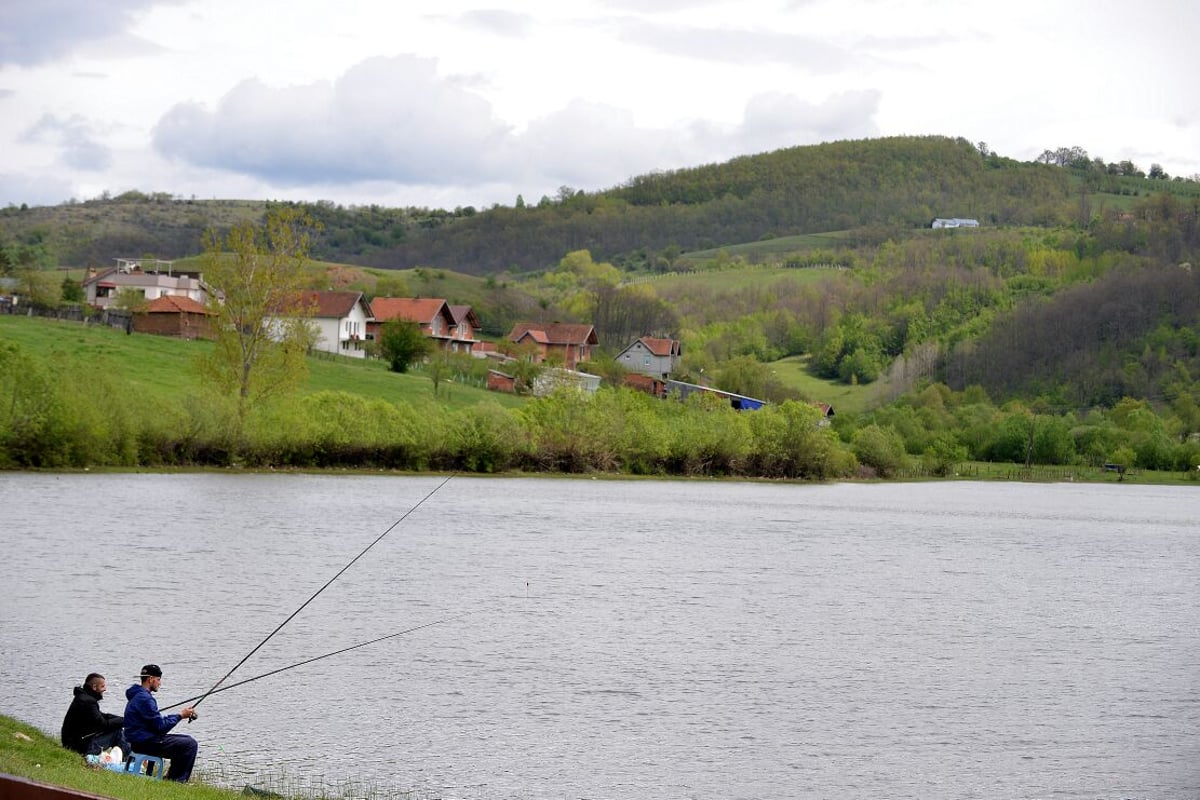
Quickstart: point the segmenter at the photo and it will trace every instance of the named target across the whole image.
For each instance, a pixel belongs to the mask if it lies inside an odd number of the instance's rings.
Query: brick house
[[[574,369],[579,362],[589,360],[594,347],[598,345],[598,338],[593,326],[588,324],[556,323],[545,324],[533,323],[516,323],[507,338],[511,342],[518,345],[531,343],[536,346],[538,355],[534,360],[539,363],[549,358],[560,357],[565,368]]]
[[[406,298],[378,297],[370,302],[374,313],[374,320],[368,330],[368,335],[377,340],[384,324],[395,319],[405,320],[417,323],[424,335],[433,340],[438,349],[469,353],[475,343],[473,328],[469,337],[463,337],[460,332],[470,327],[470,323],[465,314],[462,324],[445,299],[429,298]],[[475,318],[468,306],[459,306],[467,310],[470,317]]]

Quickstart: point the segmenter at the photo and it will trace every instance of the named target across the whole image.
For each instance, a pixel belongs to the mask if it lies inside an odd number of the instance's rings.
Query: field
[[[56,352],[72,355],[102,366],[105,371],[129,385],[135,396],[155,397],[173,403],[179,403],[201,391],[200,379],[193,366],[195,357],[211,348],[211,343],[140,334],[127,335],[122,331],[95,325],[0,314],[0,341],[13,341],[25,351],[41,359],[48,359]],[[334,390],[397,402],[422,403],[433,401],[452,409],[466,407],[490,401],[509,407],[519,406],[525,402],[523,398],[453,383],[440,385],[436,399],[430,378],[420,372],[400,374],[390,372],[382,361],[331,357],[310,357],[308,363],[310,376],[298,391],[303,394]]]
[[[853,385],[828,381],[813,376],[806,371],[808,356],[793,356],[776,361],[769,365],[779,380],[786,385],[800,391],[817,402],[823,402],[832,406],[835,414],[861,413],[876,405],[883,384]]]
[[[715,259],[722,252],[732,257],[741,256],[751,261],[760,256],[782,255],[822,248],[829,249],[842,245],[849,231],[832,231],[823,233],[785,236],[685,253],[680,257],[695,262]]]

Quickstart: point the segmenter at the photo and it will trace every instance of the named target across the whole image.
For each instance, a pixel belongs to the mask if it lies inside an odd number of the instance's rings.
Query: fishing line
[[[268,677],[373,644],[423,629],[455,620],[469,615],[475,612],[469,611],[452,616],[416,626],[337,650],[280,668],[218,688],[211,689],[204,695],[190,698],[165,707],[161,710],[167,710],[177,707],[186,705],[192,701],[205,696],[222,692]]]
[[[197,706],[212,693],[256,652],[263,646],[310,603],[371,549],[458,473],[452,473],[407,511],[348,563],[285,619],[206,692],[198,698],[193,707]]]

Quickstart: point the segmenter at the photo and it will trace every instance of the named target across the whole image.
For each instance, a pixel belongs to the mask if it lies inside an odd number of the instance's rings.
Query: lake
[[[355,558],[361,556],[231,675],[229,684],[417,626],[425,627],[207,696],[196,722],[176,729],[200,740],[199,771],[235,787],[281,770],[296,780],[361,781],[442,798],[1197,798],[1200,784],[1200,491],[1183,486],[1003,483],[825,484],[513,478],[231,474],[115,475],[2,473],[4,580],[0,613],[0,673],[6,688],[1,710],[56,735],[73,688],[92,670],[108,676],[105,711],[122,713],[124,689],[147,661],[163,666],[162,707],[204,693]]]

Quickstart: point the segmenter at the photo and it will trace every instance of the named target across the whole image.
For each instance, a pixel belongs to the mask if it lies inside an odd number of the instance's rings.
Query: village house
[[[176,296],[187,297],[200,304],[207,304],[218,294],[202,280],[202,275],[198,272],[174,270],[170,261],[131,259],[116,259],[117,265],[102,271],[89,270],[82,283],[87,303],[96,308],[105,309],[111,306],[122,292],[138,292],[149,302],[164,296]]]
[[[556,323],[544,324],[523,322],[516,324],[508,336],[509,341],[517,345],[531,343],[536,346],[535,364],[549,359],[554,360],[561,359],[563,367],[573,370],[579,362],[589,360],[593,350],[598,344],[598,338],[593,326],[586,324]]]
[[[365,345],[367,326],[372,320],[372,309],[361,291],[317,291],[305,290],[291,300],[288,308],[311,312],[307,318],[316,335],[313,350],[357,358],[366,357]],[[271,321],[272,327],[278,329],[281,321],[291,315],[282,313]]]
[[[469,306],[450,306],[444,299],[432,298],[406,298],[378,297],[370,302],[374,313],[374,320],[368,330],[369,337],[377,340],[384,324],[396,319],[417,323],[424,335],[433,340],[437,348],[453,352],[470,353],[477,342],[475,335],[479,327],[479,320]]]
[[[175,337],[185,339],[212,338],[210,318],[213,314],[208,307],[186,296],[164,295],[151,301],[146,308],[133,316],[131,324],[134,332]]]
[[[479,318],[469,305],[450,305],[449,307],[456,321],[455,327],[450,345],[453,352],[460,352],[473,353],[473,348],[478,345],[477,334],[481,326]]]
[[[682,353],[681,342],[672,339],[641,337],[621,351],[616,357],[616,361],[630,371],[650,376],[666,379],[676,368]]]

